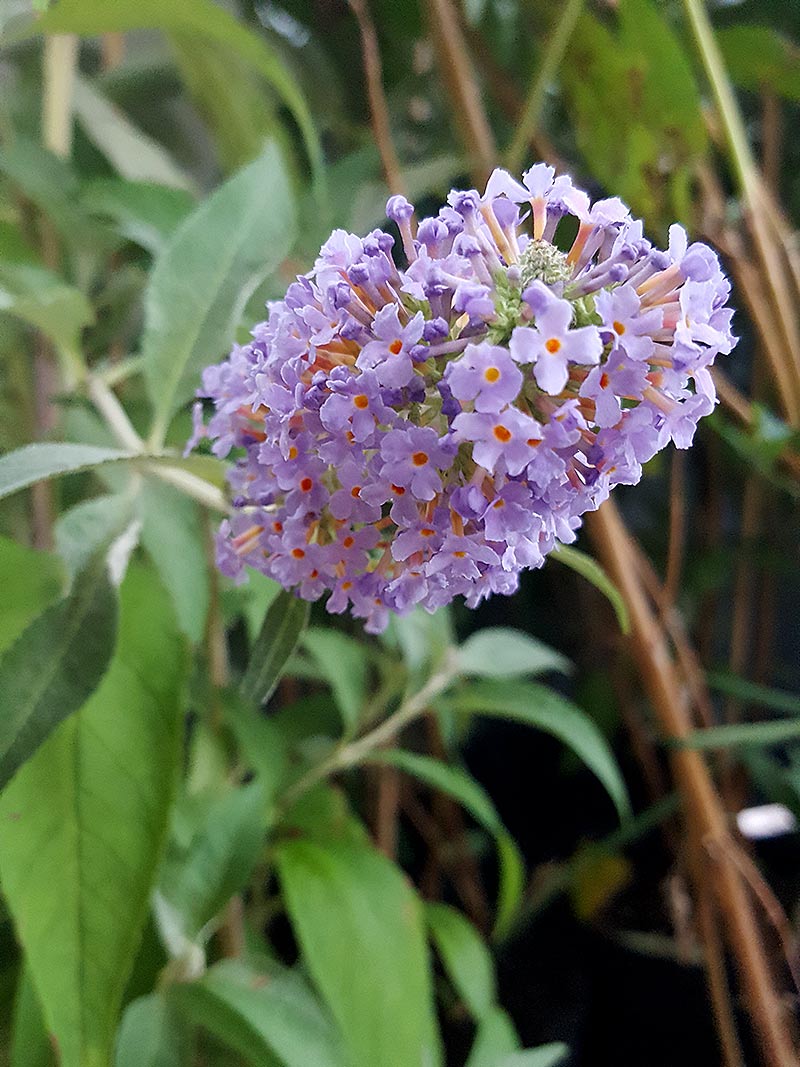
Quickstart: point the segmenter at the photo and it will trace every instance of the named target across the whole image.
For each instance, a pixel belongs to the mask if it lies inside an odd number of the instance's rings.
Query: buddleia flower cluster
[[[218,566],[235,579],[249,564],[309,601],[328,594],[327,611],[360,617],[371,633],[383,630],[391,612],[404,614],[418,604],[431,611],[462,594],[472,607],[492,593],[512,594],[524,568],[538,568],[555,545],[573,541],[584,513],[601,505],[614,485],[637,483],[645,462],[668,443],[689,447],[698,421],[716,404],[710,364],[733,347],[728,282],[713,251],[672,225],[666,252],[654,247],[618,197],[596,201],[542,163],[516,180],[504,170],[495,170],[484,191],[453,191],[438,214],[414,224],[413,206],[401,195],[390,198],[386,210],[401,239],[377,229],[363,238],[337,229],[324,244],[312,270],[290,285],[284,299],[268,305],[268,320],[254,327],[252,341],[205,371],[201,395],[214,400],[215,411],[206,429],[199,414],[194,441],[206,433],[217,456],[232,455],[233,513],[218,532]]]

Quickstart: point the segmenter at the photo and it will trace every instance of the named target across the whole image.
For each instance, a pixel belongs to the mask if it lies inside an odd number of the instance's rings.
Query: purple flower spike
[[[255,327],[250,345],[234,347],[227,360],[204,371],[201,394],[215,403],[206,427],[198,404],[189,449],[207,437],[216,456],[237,455],[229,472],[233,510],[216,537],[219,568],[234,581],[244,580],[247,563],[310,601],[326,595],[328,612],[352,612],[372,634],[386,627],[390,613],[404,614],[419,605],[432,612],[461,594],[472,607],[491,594],[513,594],[522,568],[539,567],[558,542],[571,543],[584,513],[599,506],[615,485],[638,482],[645,462],[669,443],[688,448],[699,421],[717,401],[709,368],[717,355],[732,351],[730,286],[712,249],[690,241],[681,226],[671,227],[667,252],[653,248],[618,197],[595,202],[551,167],[537,163],[518,178],[496,169],[483,193],[453,190],[439,213],[413,229],[413,207],[402,195],[390,198],[385,211],[402,235],[402,263],[390,235],[377,230],[362,238],[337,229],[323,246],[311,272],[290,285],[283,300],[269,303],[269,319]],[[575,238],[568,253],[555,240],[564,217]]]

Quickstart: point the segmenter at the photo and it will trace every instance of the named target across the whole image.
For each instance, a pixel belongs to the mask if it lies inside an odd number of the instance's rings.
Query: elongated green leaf
[[[234,789],[212,804],[204,814],[187,850],[170,847],[161,873],[161,893],[181,919],[181,935],[191,941],[204,940],[211,932],[210,925],[232,895],[246,884],[261,851],[264,833],[264,795],[260,783],[253,782],[248,785]]]
[[[365,647],[352,637],[333,630],[315,627],[306,631],[302,639],[302,646],[320,668],[331,688],[342,718],[346,734],[351,735],[357,727],[367,693],[368,671],[368,661]]]
[[[238,1052],[254,1067],[260,1067],[275,1062],[293,1067],[345,1067],[340,1036],[315,996],[299,976],[285,970],[263,975],[239,962],[225,961],[215,965],[200,981],[179,987],[175,992],[175,1000],[192,1021],[201,1025]]]
[[[308,603],[283,590],[270,604],[263,622],[261,630],[252,650],[247,671],[241,683],[241,691],[244,698],[254,704],[264,704],[272,694],[289,659],[307,623],[309,612]]]
[[[13,1033],[10,1057],[10,1067],[56,1067],[55,1053],[48,1036],[37,995],[27,968],[23,968],[21,973],[15,998]]]
[[[351,1067],[434,1067],[442,1061],[432,1010],[431,979],[420,904],[402,873],[382,855],[371,848],[338,841],[325,846],[298,839],[281,844],[277,851],[278,868],[288,909],[308,969],[341,1029]]]
[[[168,997],[159,992],[134,1000],[126,1009],[118,1032],[114,1067],[189,1067],[191,1049],[185,1026],[179,1018]]]
[[[68,244],[81,246],[81,251],[90,248],[96,251],[114,247],[107,231],[85,212],[79,200],[80,185],[76,175],[69,162],[44,149],[37,141],[15,136],[13,142],[0,149],[0,172],[6,175],[26,198],[36,205],[50,220]]]
[[[274,99],[264,81],[252,67],[239,63],[235,50],[219,45],[213,49],[206,48],[196,34],[172,31],[170,38],[182,77],[198,108],[210,127],[223,168],[229,172],[251,161],[259,152],[267,135],[273,133],[276,124]]]
[[[80,346],[81,329],[94,321],[94,312],[81,291],[65,283],[54,274],[43,267],[26,263],[0,262],[0,310],[16,317],[41,331],[58,346],[68,352],[77,352]]]
[[[716,37],[732,80],[742,88],[757,92],[768,88],[791,100],[800,101],[800,47],[772,27],[753,25],[737,25],[716,30]]]
[[[82,502],[61,515],[55,526],[55,536],[57,549],[71,575],[77,574],[86,567],[92,555],[105,544],[109,544],[124,531],[133,518],[133,501],[129,495],[120,493],[100,496]]]
[[[153,479],[147,479],[140,494],[139,505],[142,522],[142,543],[156,565],[164,585],[171,595],[180,627],[194,643],[203,638],[210,597],[208,567],[203,541],[203,528],[199,508],[195,502],[166,485]]]
[[[479,1025],[475,1040],[466,1067],[497,1067],[504,1057],[519,1050],[521,1044],[512,1021],[505,1011],[498,1007],[493,1007],[486,1015]]]
[[[590,556],[571,546],[560,545],[553,551],[552,556],[585,578],[606,596],[615,611],[620,628],[624,634],[628,634],[630,630],[630,621],[627,606],[620,592],[600,565]]]
[[[706,677],[710,688],[737,698],[745,702],[768,708],[791,715],[800,716],[800,698],[789,692],[775,689],[733,675],[720,672],[711,672]]]
[[[193,209],[194,201],[189,194],[181,190],[151,183],[128,181],[119,178],[95,179],[82,192],[82,202],[87,211],[95,215],[113,220],[120,235],[144,248],[152,254],[160,253],[179,226]]]
[[[515,842],[503,825],[490,797],[479,783],[461,769],[427,756],[400,749],[387,749],[374,754],[371,762],[386,763],[395,766],[430,786],[452,797],[465,807],[480,825],[496,838],[500,871],[500,882],[494,936],[501,937],[507,932],[522,897],[525,873],[523,860]]]
[[[607,790],[621,818],[630,816],[630,805],[624,782],[609,744],[592,720],[580,709],[552,690],[534,683],[493,681],[489,682],[477,681],[451,696],[440,697],[437,703],[444,708],[456,712],[477,713],[514,720],[548,732],[568,745],[595,774]]]
[[[64,593],[64,568],[55,556],[23,547],[6,538],[0,538],[0,588],[2,595],[0,602],[0,654],[4,651],[36,616]]]
[[[553,1043],[537,1048],[515,1052],[503,1057],[497,1061],[495,1067],[555,1067],[563,1062],[569,1053],[569,1048],[562,1043]]]
[[[318,137],[306,102],[296,82],[265,38],[253,33],[211,0],[172,0],[167,4],[157,0],[116,0],[111,5],[104,0],[61,0],[40,21],[19,28],[17,33],[75,33],[85,36],[95,36],[103,33],[152,28],[196,33],[206,48],[218,44],[231,51],[260,74],[275,89],[294,116],[303,135],[312,168],[319,179],[321,172],[322,153]]]
[[[97,687],[108,667],[114,648],[117,624],[117,601],[108,573],[105,559],[101,556],[77,578],[68,597],[49,608],[25,630],[0,660],[0,786],[1,788],[61,722],[80,708]]]
[[[146,181],[187,191],[191,189],[191,182],[172,159],[166,148],[135,127],[122,111],[105,98],[86,78],[78,77],[73,88],[73,102],[76,116],[87,135],[106,157],[120,176],[133,181]]]
[[[487,946],[469,920],[454,908],[441,903],[428,903],[425,909],[426,917],[433,940],[444,963],[449,977],[473,1016],[478,1021],[486,1016],[496,1000],[496,984],[493,960]]]
[[[44,479],[89,469],[103,464],[123,461],[134,458],[134,454],[100,446],[66,443],[38,443],[28,445],[0,457],[0,499]]]
[[[230,348],[242,309],[257,283],[279,264],[289,250],[295,235],[294,203],[285,167],[278,148],[270,143],[259,158],[232,177],[187,218],[153,268],[145,301],[146,318],[143,345],[145,377],[156,414],[155,436],[161,440],[175,411],[196,393],[202,368],[218,359]]]
[[[131,567],[121,590],[120,638],[110,670],[94,696],[50,737],[0,796],[0,878],[50,1031],[58,1041],[62,1067],[108,1067],[118,1011],[147,913],[151,887],[162,844],[178,761],[180,699],[185,669],[184,647],[171,617],[168,599],[149,573]]]
[[[711,749],[726,748],[730,746],[766,746],[785,743],[800,739],[800,719],[792,720],[775,720],[766,722],[723,725],[696,730],[684,738],[672,742],[674,746],[700,749]]]
[[[549,671],[568,672],[571,668],[569,661],[559,653],[525,633],[506,627],[494,627],[481,630],[469,637],[458,649],[458,660],[461,674],[488,677],[512,677],[539,674]]]

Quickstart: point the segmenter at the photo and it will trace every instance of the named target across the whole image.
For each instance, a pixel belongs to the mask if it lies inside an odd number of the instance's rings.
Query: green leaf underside
[[[169,600],[150,573],[131,567],[122,586],[120,634],[113,662],[100,688],[76,715],[65,721],[15,777],[0,798],[0,878],[49,1028],[58,1042],[62,1067],[107,1067],[123,992],[145,921],[155,869],[160,856],[178,759],[180,708],[185,662],[183,643],[171,617]]]
[[[221,1041],[237,1051],[254,1067],[262,1067],[277,1062],[293,1067],[345,1067],[340,1036],[314,995],[299,976],[287,971],[263,975],[240,962],[231,960],[218,963],[199,981],[176,988],[175,998],[181,1009],[192,1021],[203,1026]]]
[[[135,458],[135,454],[119,450],[92,445],[65,443],[38,443],[28,445],[0,457],[0,499],[44,479],[89,469],[103,464],[125,461]]]
[[[373,848],[342,841],[321,845],[304,839],[281,844],[277,852],[278,869],[288,909],[307,967],[343,1033],[349,1067],[437,1067],[442,1059],[432,1011],[431,977],[420,904],[402,872]]]
[[[241,691],[244,698],[255,705],[265,704],[273,692],[289,659],[292,654],[307,623],[310,609],[308,603],[282,590],[268,608],[261,630],[252,650],[247,670],[241,684]]]
[[[444,763],[434,758],[400,749],[389,749],[373,754],[371,762],[389,764],[402,770],[435,789],[447,794],[464,806],[481,826],[494,836],[497,844],[500,879],[494,936],[502,937],[507,931],[520,903],[525,879],[524,865],[518,846],[503,825],[491,799],[482,786],[461,768]]]
[[[109,578],[104,557],[100,555],[76,580],[68,597],[49,608],[26,629],[0,659],[0,789],[62,721],[82,706],[99,684],[107,668],[114,649],[117,626],[117,598]]]
[[[570,669],[569,661],[559,653],[529,635],[509,627],[493,627],[480,630],[468,638],[458,649],[458,658],[461,674],[488,677],[510,677],[539,674],[549,671],[567,673]]]
[[[122,110],[116,107],[88,80],[78,76],[73,89],[73,103],[76,117],[89,138],[106,157],[120,176],[128,180],[153,182],[159,185],[187,191],[191,189],[191,181],[172,160],[166,148],[133,125]]]
[[[194,501],[154,479],[145,479],[139,499],[139,505],[142,522],[141,539],[172,599],[177,618],[182,631],[196,644],[204,635],[210,597],[209,576],[203,537],[204,531],[199,507]]]
[[[275,144],[268,144],[261,156],[222,185],[185,220],[153,267],[145,298],[145,324],[143,346],[145,379],[155,412],[156,435],[162,438],[175,411],[195,394],[203,367],[220,359],[230,348],[244,304],[259,282],[278,266],[291,247],[295,233],[294,202],[282,156]]]
[[[453,695],[439,698],[437,705],[452,712],[481,714],[517,721],[546,731],[569,746],[601,781],[614,803],[620,818],[627,818],[630,814],[630,805],[624,782],[609,744],[595,724],[584,712],[552,690],[534,683],[493,681],[489,682],[476,681]]]

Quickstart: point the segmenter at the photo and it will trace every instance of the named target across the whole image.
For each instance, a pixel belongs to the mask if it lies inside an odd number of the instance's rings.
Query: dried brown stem
[[[389,111],[383,84],[382,66],[378,39],[368,5],[367,0],[348,0],[358,23],[361,36],[362,54],[372,126],[387,186],[393,194],[405,194],[406,190],[401,168],[392,137]]]
[[[724,927],[765,1063],[771,1067],[797,1067],[798,1059],[789,1034],[789,1022],[779,997],[750,900],[740,872],[725,845],[730,839],[726,815],[701,752],[683,747],[672,752],[673,771],[684,803],[688,829],[694,840],[720,844],[715,853],[716,867],[712,879],[724,923]],[[664,737],[670,740],[684,740],[692,730],[689,694],[680,679],[665,636],[647,598],[638,575],[631,540],[612,501],[605,502],[600,511],[587,517],[587,524],[606,569],[625,597],[632,621],[631,647]],[[706,878],[696,882],[696,891],[702,893]]]
[[[480,90],[467,47],[458,12],[451,0],[427,0],[426,7],[442,68],[442,72],[465,145],[469,153],[471,170],[477,183],[484,182],[495,165],[497,156],[494,137],[482,103]]]
[[[684,451],[675,450],[672,457],[670,487],[670,507],[667,563],[664,587],[664,600],[667,606],[676,603],[680,584],[685,548],[685,523],[686,519],[685,482],[686,463]]]

